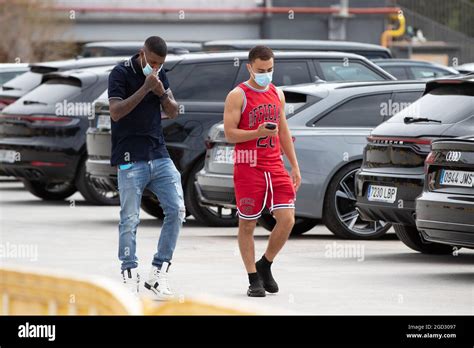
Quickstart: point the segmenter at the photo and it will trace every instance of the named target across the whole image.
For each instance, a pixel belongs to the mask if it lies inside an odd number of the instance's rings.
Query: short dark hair
[[[266,46],[262,45],[258,45],[254,47],[249,51],[249,53],[248,58],[250,63],[254,62],[257,59],[265,60],[265,61],[270,59],[274,57],[274,55],[272,49]]]
[[[161,57],[165,57],[167,54],[167,47],[166,43],[161,37],[157,36],[149,36],[145,41],[145,47],[146,47],[152,52],[160,56]]]

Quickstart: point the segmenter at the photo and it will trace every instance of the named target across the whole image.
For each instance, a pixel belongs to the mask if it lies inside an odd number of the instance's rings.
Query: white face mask
[[[148,64],[145,53],[144,52],[144,56],[146,64],[144,68],[142,67],[143,74],[146,76],[150,75],[153,71],[153,68]],[[161,70],[163,66],[164,65],[161,65],[157,72],[157,76]]]
[[[259,86],[264,87],[268,86],[271,83],[272,79],[273,71],[264,73],[255,73],[252,68],[251,70],[255,77],[254,78],[255,81]]]

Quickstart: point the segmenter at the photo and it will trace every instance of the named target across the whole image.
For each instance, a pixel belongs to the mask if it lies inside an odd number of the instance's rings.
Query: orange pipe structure
[[[381,44],[384,48],[389,46],[389,41],[394,37],[398,37],[402,36],[405,32],[406,28],[406,20],[402,12],[400,12],[397,16],[391,15],[391,19],[393,19],[398,20],[399,24],[398,28],[396,29],[390,29],[383,32],[381,36]]]
[[[287,13],[289,12],[305,14],[338,14],[341,10],[336,7],[268,7],[234,8],[213,8],[195,7],[191,8],[177,7],[121,7],[87,6],[71,6],[55,5],[48,7],[54,10],[61,11],[69,11],[73,10],[81,12],[111,12],[148,13],[178,13],[182,12],[195,13],[261,13],[265,14],[276,13]],[[377,7],[373,8],[348,8],[349,14],[367,14],[371,15],[378,14],[395,14],[400,12],[400,8],[396,7]]]

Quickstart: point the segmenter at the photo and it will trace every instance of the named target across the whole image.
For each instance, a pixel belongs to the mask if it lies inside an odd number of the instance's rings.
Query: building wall
[[[259,13],[191,13],[187,8],[257,8],[269,4],[276,7],[326,7],[339,4],[340,0],[202,0],[198,1],[186,0],[137,0],[132,2],[123,0],[55,0],[56,4],[64,7],[65,13],[72,9],[75,17],[69,30],[63,36],[81,42],[103,40],[140,40],[152,34],[163,36],[166,40],[187,40],[200,41],[218,39],[288,38],[293,39],[341,39],[379,44],[385,24],[385,15],[362,15],[343,20],[330,15],[306,14],[297,13],[290,19],[288,14],[274,14],[266,15]],[[389,0],[350,0],[349,5],[355,7],[378,7],[389,6]],[[89,8],[123,8],[129,10],[120,12],[94,11],[82,11],[74,10],[78,6],[85,6]],[[136,12],[132,9],[139,8],[172,8],[177,10],[166,14],[154,11]],[[346,32],[338,30],[345,20]],[[61,10],[58,15],[65,15]]]

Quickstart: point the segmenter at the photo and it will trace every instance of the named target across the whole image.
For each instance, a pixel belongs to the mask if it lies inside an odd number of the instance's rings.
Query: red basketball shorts
[[[296,196],[292,180],[284,166],[278,167],[275,169],[269,169],[254,167],[247,165],[237,165],[234,166],[234,188],[238,214],[240,219],[253,220],[259,218],[264,210],[265,206],[272,212],[277,209],[289,208],[294,209],[295,205]]]

